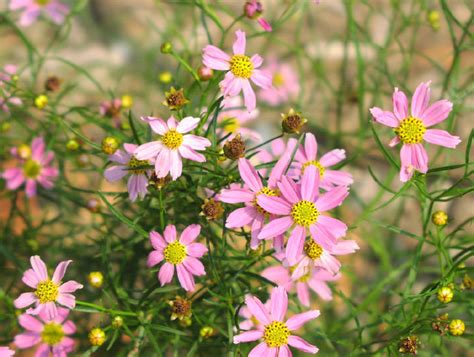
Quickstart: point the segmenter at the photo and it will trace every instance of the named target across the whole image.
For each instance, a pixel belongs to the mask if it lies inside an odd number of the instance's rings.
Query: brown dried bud
[[[308,120],[304,118],[300,112],[296,112],[294,109],[290,109],[290,111],[286,114],[281,114],[282,118],[282,128],[283,132],[291,134],[295,133],[298,134],[301,130],[304,125],[307,121]]]
[[[58,77],[54,76],[49,76],[45,82],[44,86],[46,91],[54,92],[58,90],[61,84],[61,81]]]
[[[173,320],[177,319],[182,320],[185,318],[190,318],[192,314],[192,303],[191,301],[181,297],[177,296],[176,296],[175,300],[169,301],[169,305],[171,306],[171,315],[170,319]]]
[[[171,177],[170,175],[166,175],[168,176],[162,178],[158,178],[154,170],[149,180],[149,184],[159,190],[161,190],[165,185],[171,181]]]
[[[207,220],[213,220],[217,219],[221,217],[224,211],[224,209],[220,201],[214,201],[216,200],[212,198],[210,199],[205,199],[204,203],[201,207],[202,210],[201,215],[206,217]]]
[[[405,354],[411,354],[415,355],[417,354],[417,350],[420,346],[420,343],[418,337],[414,335],[410,336],[409,336],[401,341],[399,349],[399,352]]]
[[[178,110],[180,109],[190,101],[186,99],[184,95],[184,89],[182,88],[178,90],[177,90],[173,87],[172,86],[169,92],[165,92],[165,100],[162,104],[166,106],[171,110]]]
[[[233,139],[229,140],[225,143],[223,148],[224,154],[228,159],[235,160],[244,157],[246,146],[245,148],[245,144],[241,138],[241,134],[237,134]]]
[[[448,315],[447,313],[437,317],[435,321],[433,321],[431,325],[433,330],[439,332],[441,336],[447,333],[449,329],[449,324]]]

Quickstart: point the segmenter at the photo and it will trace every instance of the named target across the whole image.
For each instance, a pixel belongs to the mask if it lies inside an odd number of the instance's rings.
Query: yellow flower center
[[[325,168],[321,165],[319,161],[312,160],[314,161],[309,161],[303,164],[302,168],[302,172],[303,174],[305,170],[308,166],[312,165],[319,169],[319,174],[321,179],[322,178],[324,174],[325,170]]]
[[[290,332],[288,328],[284,322],[274,321],[269,324],[265,326],[263,338],[269,348],[280,347],[288,343],[288,337],[290,336]]]
[[[285,83],[285,79],[283,75],[280,73],[278,72],[274,74],[273,78],[272,83],[274,87],[280,87],[284,85]]]
[[[167,262],[176,265],[182,263],[182,262],[186,257],[187,256],[186,251],[186,247],[181,243],[177,241],[175,241],[171,243],[164,249],[164,257]]]
[[[36,3],[41,6],[47,5],[51,0],[36,0]]]
[[[224,130],[229,133],[234,133],[240,129],[240,124],[237,118],[232,117],[230,118],[225,118]]]
[[[295,223],[301,226],[309,227],[316,222],[319,215],[319,212],[313,202],[302,200],[293,205],[291,212],[291,215]]]
[[[43,343],[53,346],[59,343],[63,338],[65,334],[62,325],[52,322],[44,325],[44,329],[41,333],[41,338]]]
[[[135,169],[135,168],[144,166],[149,165],[149,161],[147,160],[138,160],[133,155],[128,163],[129,172],[132,174],[145,174],[145,169]]]
[[[47,280],[41,282],[37,285],[35,294],[39,300],[41,304],[43,304],[56,301],[59,291],[59,286],[52,281],[51,280]]]
[[[426,132],[426,128],[421,120],[413,117],[409,117],[401,121],[400,125],[394,130],[397,135],[401,141],[405,144],[416,144],[422,142],[424,133]]]
[[[183,141],[183,135],[174,130],[169,131],[163,135],[162,140],[163,144],[170,149],[176,149],[180,147]]]
[[[270,214],[259,205],[258,204],[257,199],[258,195],[263,194],[267,196],[273,197],[277,197],[280,194],[278,190],[269,188],[270,187],[263,187],[261,190],[256,193],[255,198],[253,202],[254,207],[256,208],[258,212],[265,215],[269,215]]]
[[[304,246],[304,250],[307,256],[313,260],[316,260],[320,258],[323,252],[323,248],[312,239],[310,239],[310,240],[306,242]]]
[[[41,169],[41,167],[40,163],[34,160],[30,159],[25,163],[25,164],[23,168],[24,175],[28,178],[33,179],[37,178],[40,173]]]
[[[254,67],[252,62],[251,61],[250,57],[243,55],[233,55],[230,61],[230,71],[237,77],[245,78],[247,79],[251,77]]]

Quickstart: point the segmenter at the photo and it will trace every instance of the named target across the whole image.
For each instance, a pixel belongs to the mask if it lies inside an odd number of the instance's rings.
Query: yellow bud
[[[93,272],[91,272],[88,276],[88,280],[91,286],[95,287],[96,288],[100,288],[103,284],[103,279],[104,281],[103,275],[101,272],[97,271]]]
[[[172,81],[173,77],[171,73],[172,72],[166,71],[160,73],[158,79],[159,77],[159,81],[165,84],[170,83]]]
[[[31,148],[29,145],[25,144],[21,144],[17,149],[18,156],[22,159],[26,159],[25,160],[30,158],[32,153]]]
[[[120,316],[115,316],[112,321],[112,327],[116,329],[120,328],[123,324],[123,318]]]
[[[40,95],[36,97],[34,101],[35,106],[39,109],[44,109],[48,103],[48,97],[45,95]]]
[[[70,139],[66,144],[66,146],[67,150],[71,151],[75,151],[79,149],[80,145],[78,141],[75,139]]]
[[[100,346],[105,342],[106,338],[105,332],[100,328],[94,328],[89,332],[88,337],[91,344],[91,345],[96,346]]]
[[[0,124],[0,132],[6,133],[6,132],[10,131],[11,127],[11,123],[9,121],[5,121]]]
[[[452,300],[454,295],[453,291],[450,287],[446,286],[444,287],[443,287],[438,290],[437,297],[439,301],[446,304],[450,302]]]
[[[211,337],[214,333],[214,329],[210,326],[205,326],[200,329],[200,336],[206,339]]]
[[[122,103],[122,108],[128,109],[132,107],[133,103],[133,99],[132,96],[128,95],[123,95],[121,99]]]
[[[172,52],[172,44],[169,42],[165,42],[161,45],[160,50],[163,54],[168,54]]]
[[[440,210],[441,211],[437,211],[432,214],[432,221],[435,225],[439,226],[443,226],[447,224],[448,220],[448,216],[445,212]]]
[[[463,321],[459,319],[454,319],[456,320],[452,320],[449,325],[449,330],[452,335],[457,336],[463,335],[465,330],[465,325]]]
[[[118,149],[119,145],[119,141],[117,138],[113,137],[105,137],[102,142],[102,151],[107,154],[111,155]]]

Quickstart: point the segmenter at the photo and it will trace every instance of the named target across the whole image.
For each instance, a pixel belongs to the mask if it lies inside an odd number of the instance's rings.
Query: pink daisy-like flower
[[[218,134],[221,138],[230,133],[231,135],[228,139],[234,138],[236,134],[240,133],[244,139],[249,139],[257,142],[261,141],[261,135],[256,131],[243,126],[249,122],[257,118],[259,111],[256,109],[250,112],[246,110],[241,109],[242,105],[242,98],[237,96],[235,97],[227,97],[222,101],[223,108],[217,119],[218,123],[222,125],[222,130],[218,130]]]
[[[16,65],[8,64],[1,69],[0,70],[0,86],[4,85],[6,81],[7,82],[10,82],[17,71],[17,67]]]
[[[246,306],[243,306],[240,310],[238,315],[242,317],[246,320],[241,321],[239,324],[239,329],[242,330],[247,330],[254,329],[263,330],[264,326],[257,319],[252,313],[250,309]],[[264,305],[266,309],[270,309],[270,300],[268,300]]]
[[[292,173],[298,177],[300,177],[307,167],[311,165],[319,169],[320,181],[320,187],[326,190],[329,190],[337,186],[350,186],[353,182],[352,175],[346,172],[337,170],[332,170],[329,168],[345,159],[345,150],[341,149],[334,149],[325,154],[317,161],[318,147],[316,137],[311,133],[306,133],[305,136],[304,146],[301,145],[298,149],[295,156],[295,160],[292,164]],[[293,138],[288,141],[288,150],[292,152],[297,143],[296,139]]]
[[[30,155],[24,160],[20,160],[21,166],[7,169],[3,172],[2,176],[7,182],[7,188],[10,190],[15,190],[26,182],[25,190],[27,197],[33,197],[36,195],[37,187],[37,182],[46,189],[52,189],[54,179],[58,176],[58,172],[57,168],[51,166],[51,163],[54,158],[54,153],[50,151],[45,151],[45,144],[42,137],[37,137],[32,140]]]
[[[139,146],[134,153],[135,157],[139,160],[150,160],[155,162],[155,172],[158,178],[162,178],[170,174],[174,181],[182,175],[182,157],[197,162],[206,162],[205,156],[195,151],[202,151],[211,145],[211,142],[206,138],[190,134],[183,135],[192,131],[199,125],[200,118],[185,117],[178,123],[172,115],[166,123],[162,118],[148,117],[142,117],[141,119],[148,123],[153,131],[161,136],[160,140],[147,143]]]
[[[35,304],[35,308],[29,308],[26,312],[31,315],[37,315],[43,312],[48,319],[54,319],[58,314],[58,310],[57,303],[70,309],[75,308],[75,297],[71,294],[84,286],[73,280],[61,283],[68,266],[72,262],[71,260],[60,262],[54,272],[52,279],[49,278],[46,266],[39,256],[32,256],[30,259],[32,269],[28,269],[23,275],[22,280],[25,284],[37,290],[34,292],[23,293],[13,302],[16,308],[21,309]]]
[[[347,187],[341,186],[334,188],[319,197],[319,183],[320,177],[318,169],[312,165],[307,167],[299,185],[285,175],[277,185],[281,193],[281,197],[272,197],[265,195],[259,195],[256,202],[265,210],[277,216],[282,216],[271,221],[265,225],[258,236],[259,239],[266,239],[283,234],[288,230],[292,229],[286,248],[286,257],[291,265],[295,264],[302,253],[308,229],[315,242],[326,248],[331,248],[336,242],[338,238],[344,236],[347,230],[346,224],[339,220],[323,214],[325,212],[342,204],[349,192]]]
[[[310,306],[310,294],[309,289],[313,290],[316,294],[326,301],[332,300],[332,292],[327,283],[338,280],[341,276],[339,273],[333,274],[322,268],[315,268],[310,270],[304,275],[296,279],[291,273],[291,270],[284,261],[284,266],[279,265],[266,268],[261,274],[265,278],[280,286],[284,287],[287,292],[292,292],[296,289],[298,299],[303,306]]]
[[[142,161],[135,158],[133,154],[138,146],[134,144],[129,144],[124,144],[124,151],[118,150],[113,154],[109,156],[109,160],[119,164],[110,167],[105,170],[104,175],[107,180],[112,182],[117,181],[128,175],[129,175],[127,186],[130,200],[133,202],[139,197],[143,199],[148,192],[147,187],[151,171],[151,170],[140,168],[151,164],[147,159]]]
[[[0,88],[0,94],[1,92],[0,99],[0,109],[4,112],[9,114],[10,110],[9,106],[11,105],[15,106],[19,106],[23,103],[21,99],[19,97],[15,97],[13,96],[3,88]],[[1,81],[0,84],[2,83]]]
[[[255,0],[250,0],[245,3],[244,8],[244,12],[247,17],[251,19],[256,19],[257,21],[260,25],[265,31],[270,32],[272,31],[272,26],[263,18],[261,16],[263,12],[263,6],[259,1]]]
[[[252,349],[248,356],[251,357],[274,356],[293,356],[288,346],[291,346],[303,352],[314,354],[318,352],[318,348],[292,333],[308,322],[318,317],[320,313],[318,310],[312,310],[302,313],[294,315],[285,321],[288,304],[288,296],[284,287],[277,287],[272,290],[270,300],[270,308],[267,309],[259,299],[250,295],[246,297],[245,301],[247,306],[255,317],[264,328],[260,329],[246,331],[234,337],[233,341],[235,344],[256,341],[262,339],[264,340]]]
[[[165,260],[158,273],[158,278],[162,286],[171,282],[174,274],[174,268],[176,267],[178,279],[182,287],[187,291],[195,291],[195,284],[193,276],[202,276],[206,274],[203,264],[198,260],[209,250],[202,244],[194,242],[200,233],[201,227],[195,223],[185,228],[178,241],[175,225],[168,225],[164,231],[163,236],[153,230],[150,234],[150,240],[154,250],[149,254],[147,262],[147,267],[152,267]]]
[[[15,353],[15,351],[6,346],[0,346],[0,357],[10,357],[14,355]]]
[[[269,64],[263,69],[272,79],[272,86],[259,92],[259,98],[270,105],[277,106],[283,103],[286,103],[297,96],[300,90],[299,80],[297,74],[289,64],[279,63],[275,58],[269,59]]]
[[[204,65],[212,69],[226,71],[227,72],[224,78],[220,83],[224,96],[236,96],[243,90],[244,102],[247,109],[250,112],[256,108],[256,98],[255,93],[250,84],[250,80],[259,87],[268,88],[271,86],[271,77],[266,73],[258,69],[262,65],[263,59],[257,53],[251,57],[245,56],[246,42],[246,36],[244,31],[236,30],[236,40],[233,45],[233,53],[232,57],[213,45],[207,45],[203,50],[203,61]]]
[[[246,226],[251,226],[251,240],[250,245],[252,249],[256,249],[259,244],[258,236],[265,222],[266,217],[272,219],[273,217],[257,203],[257,198],[261,196],[278,196],[277,183],[284,173],[289,163],[289,156],[283,156],[277,163],[270,173],[267,185],[263,185],[262,181],[256,170],[247,159],[243,158],[239,159],[238,165],[240,175],[245,184],[245,187],[236,187],[222,190],[219,196],[220,201],[233,204],[240,203],[244,203],[245,207],[236,209],[228,217],[226,223],[226,228],[240,228]],[[280,246],[279,241],[282,239],[278,238],[274,245]]]
[[[10,9],[13,10],[24,9],[20,19],[20,26],[28,26],[35,22],[39,15],[43,12],[47,14],[51,18],[53,22],[57,24],[61,24],[64,20],[69,11],[69,6],[66,5],[57,0],[10,0]]]
[[[458,136],[454,136],[443,130],[428,128],[447,119],[452,109],[453,105],[450,101],[444,99],[436,102],[429,106],[430,96],[430,82],[425,83],[421,83],[416,89],[411,102],[411,109],[409,113],[407,96],[396,87],[393,96],[393,112],[385,111],[376,107],[369,109],[376,122],[392,128],[397,136],[388,145],[392,147],[401,142],[403,143],[400,153],[401,164],[400,179],[403,182],[410,180],[415,170],[425,174],[428,170],[428,155],[422,143],[424,141],[433,144],[451,148],[455,148],[461,141]]]
[[[35,357],[46,357],[51,355],[54,357],[63,357],[74,350],[75,342],[71,337],[67,336],[76,333],[76,327],[74,323],[67,319],[70,310],[59,307],[55,318],[51,319],[43,311],[38,315],[38,319],[28,314],[23,314],[18,317],[19,323],[26,331],[15,336],[14,344],[21,349],[27,349],[35,345],[40,344],[35,353]]]

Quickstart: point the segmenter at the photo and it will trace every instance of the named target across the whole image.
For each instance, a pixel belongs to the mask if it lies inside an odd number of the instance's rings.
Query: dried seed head
[[[165,185],[171,181],[171,177],[172,176],[168,175],[162,178],[158,178],[154,170],[149,180],[149,185],[156,188],[156,189],[161,190]]]
[[[185,105],[189,103],[189,100],[185,98],[184,93],[184,89],[182,88],[178,90],[177,90],[173,87],[172,86],[169,92],[165,92],[165,100],[162,104],[166,106],[171,110],[179,110]]]
[[[295,133],[298,134],[301,130],[304,125],[307,121],[302,115],[302,113],[298,112],[297,113],[294,109],[290,109],[290,111],[286,114],[281,114],[282,118],[282,129],[284,133],[288,133],[291,134]]]
[[[446,334],[449,328],[448,315],[447,313],[441,315],[437,317],[435,321],[433,321],[431,325],[433,330],[439,332],[440,336]]]
[[[46,91],[54,92],[58,90],[61,84],[61,81],[58,77],[54,76],[49,76],[45,82],[44,86]]]
[[[224,211],[224,209],[221,203],[222,202],[216,201],[212,198],[210,199],[205,199],[204,203],[201,207],[202,211],[201,210],[201,215],[206,217],[207,220],[215,220],[221,217]]]
[[[241,134],[237,134],[233,139],[229,140],[224,144],[223,148],[224,154],[228,159],[235,160],[244,157],[246,147],[244,142],[241,138]]]
[[[177,296],[175,300],[169,301],[169,305],[171,306],[171,315],[170,319],[173,320],[177,319],[182,320],[185,318],[190,318],[192,315],[192,303],[191,301],[181,297]]]
[[[416,355],[417,353],[418,348],[420,348],[420,343],[418,337],[414,335],[410,336],[409,336],[401,341],[400,343],[399,352],[405,354],[411,354]]]

